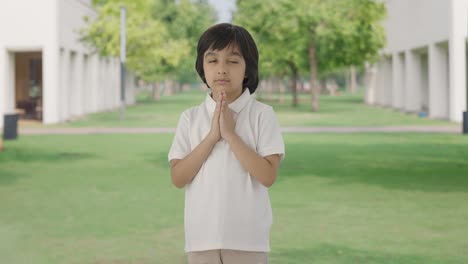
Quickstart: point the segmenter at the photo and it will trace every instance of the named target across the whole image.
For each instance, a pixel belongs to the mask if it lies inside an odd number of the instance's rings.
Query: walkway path
[[[283,127],[282,130],[285,133],[377,133],[408,132],[439,133],[445,133],[458,134],[462,132],[461,127],[453,126],[388,126],[384,127]],[[19,127],[19,135],[33,135],[56,134],[76,135],[83,134],[147,134],[170,133],[174,133],[175,129],[173,128],[119,128],[115,127],[109,128],[94,127],[78,128],[23,128]]]

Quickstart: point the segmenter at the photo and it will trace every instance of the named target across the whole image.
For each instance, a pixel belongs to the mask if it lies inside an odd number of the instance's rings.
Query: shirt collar
[[[235,101],[228,105],[229,108],[236,113],[238,113],[246,106],[249,101],[251,97],[250,91],[247,87],[245,90]],[[208,92],[205,100],[205,104],[207,109],[210,113],[214,113],[216,106],[216,102],[210,95],[211,91],[209,92]]]

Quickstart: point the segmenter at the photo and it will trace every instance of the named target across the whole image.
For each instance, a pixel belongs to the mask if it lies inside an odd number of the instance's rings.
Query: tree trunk
[[[280,89],[280,81],[278,77],[276,76],[274,77],[273,78],[273,83],[272,87],[274,100],[277,101],[278,99],[276,98],[276,94],[278,94]]]
[[[298,72],[296,67],[291,63],[290,62],[291,76],[290,81],[290,85],[293,97],[292,99],[292,103],[293,107],[297,107],[298,103],[297,90],[297,78]]]
[[[351,68],[351,93],[354,94],[356,93],[357,89],[357,84],[356,73],[356,69],[354,65],[352,65]]]
[[[160,100],[160,84],[157,82],[156,82],[152,84],[152,96],[153,100],[158,101]]]
[[[314,111],[318,111],[319,109],[319,88],[317,78],[317,66],[316,51],[315,42],[313,39],[309,47],[309,59],[311,72],[310,73],[311,96],[311,110]]]
[[[282,79],[281,78],[278,80],[279,88],[279,102],[282,103],[284,102],[285,86]]]
[[[346,93],[351,93],[351,74],[350,70],[346,69],[345,72],[345,89]]]
[[[174,93],[173,88],[173,83],[170,79],[166,79],[164,82],[164,87],[165,85],[164,93],[166,96],[170,96]]]
[[[267,82],[266,86],[267,90],[267,100],[270,101],[272,100],[272,96],[273,84],[272,77],[270,77]]]

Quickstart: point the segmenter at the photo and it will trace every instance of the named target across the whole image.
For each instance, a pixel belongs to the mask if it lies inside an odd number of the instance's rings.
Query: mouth
[[[225,84],[229,82],[229,80],[225,79],[218,79],[220,80],[215,80],[215,83],[220,84]]]

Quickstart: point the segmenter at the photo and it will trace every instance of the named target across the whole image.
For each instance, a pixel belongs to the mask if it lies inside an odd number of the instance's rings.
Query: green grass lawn
[[[274,107],[280,122],[281,126],[384,126],[407,125],[457,125],[446,121],[434,120],[426,118],[420,118],[413,114],[407,114],[391,109],[365,105],[360,94],[356,95],[326,96],[321,97],[321,108],[319,112],[310,112],[310,94],[299,95],[300,103],[297,108],[291,107],[291,94],[285,94],[283,102],[279,103],[279,95],[274,95],[271,101],[265,101]],[[195,90],[171,96],[164,96],[157,102],[150,100],[147,93],[139,93],[137,104],[126,109],[126,120],[120,121],[119,110],[88,115],[72,122],[57,125],[61,127],[175,127],[181,112],[189,107],[198,105],[204,100],[206,93]],[[260,99],[267,99],[267,95],[263,94]]]
[[[430,134],[285,134],[287,154],[276,183],[270,188],[274,218],[271,234],[272,251],[270,256],[271,264],[296,263],[382,263],[435,264],[468,263],[468,138],[460,135]],[[147,135],[20,136],[19,141],[5,141],[5,151],[0,154],[0,263],[185,263],[183,248],[183,191],[171,186],[166,155],[172,139],[170,134]]]

